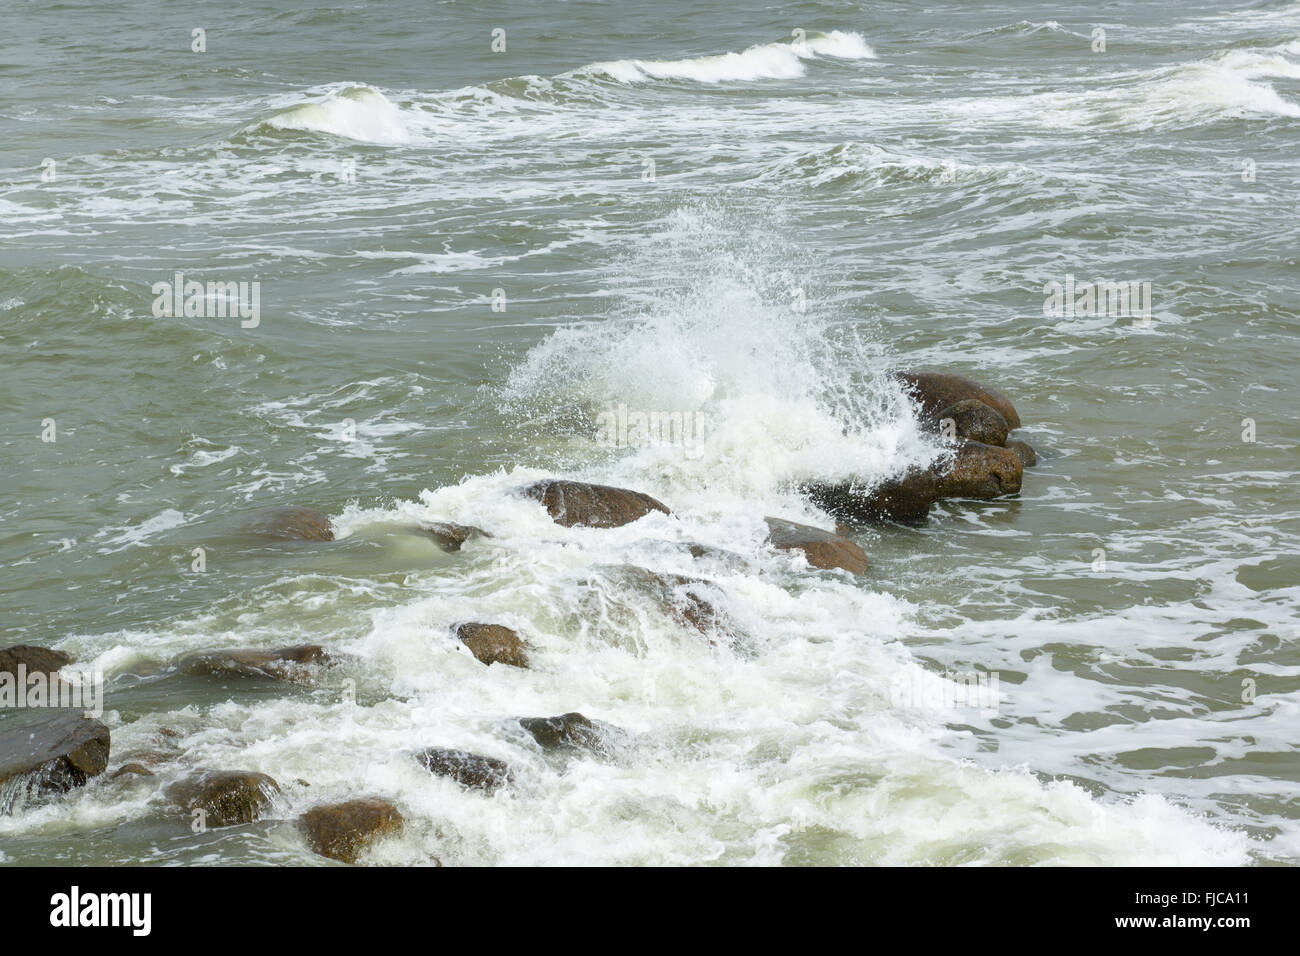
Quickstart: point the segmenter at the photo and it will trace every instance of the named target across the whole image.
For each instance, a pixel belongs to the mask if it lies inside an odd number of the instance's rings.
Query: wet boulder
[[[552,717],[519,718],[518,723],[544,751],[578,751],[601,752],[608,750],[610,740],[610,729],[607,725],[591,720],[580,713],[572,712]]]
[[[1028,443],[1018,440],[1009,440],[1005,442],[1005,447],[1015,453],[1020,459],[1024,467],[1034,467],[1037,463],[1037,456],[1035,451]]]
[[[807,483],[801,489],[813,503],[834,517],[861,523],[893,521],[905,524],[922,524],[928,516],[932,505],[939,495],[939,486],[934,472],[928,468],[913,467],[902,474],[873,484],[851,480],[834,483],[824,482]]]
[[[1022,484],[1023,466],[1015,451],[968,440],[959,443],[952,460],[935,466],[940,498],[967,498],[988,499],[1019,493]]]
[[[255,822],[271,807],[273,797],[280,789],[276,781],[268,775],[249,771],[223,771],[201,770],[185,777],[167,787],[165,791],[167,798],[189,812],[202,811],[204,824],[210,827],[222,827]]]
[[[895,373],[895,378],[901,382],[908,393],[916,400],[923,416],[934,418],[936,413],[969,399],[981,402],[999,413],[1008,423],[1009,428],[1018,428],[1021,424],[1020,417],[1009,399],[999,392],[957,374],[920,371],[905,371]]]
[[[861,548],[847,538],[812,526],[778,518],[766,517],[765,521],[769,529],[768,540],[777,550],[802,552],[811,566],[823,569],[843,569],[855,574],[865,573],[868,566],[867,558]]]
[[[426,769],[436,775],[449,777],[466,788],[483,790],[490,792],[513,782],[514,776],[509,764],[501,760],[462,750],[429,747],[415,753],[416,760]]]
[[[298,826],[312,850],[320,855],[349,864],[355,863],[361,852],[383,836],[400,832],[404,824],[403,816],[390,802],[376,797],[367,797],[335,804],[319,805],[303,813],[298,821]]]
[[[942,409],[934,415],[931,423],[933,428],[946,437],[971,440],[995,446],[1004,446],[1010,429],[1008,422],[1000,413],[981,401],[968,399]],[[945,430],[946,422],[952,422],[951,426]]]
[[[669,515],[669,508],[649,495],[626,489],[574,481],[548,479],[535,482],[520,490],[523,495],[543,503],[555,523],[567,527],[578,526],[600,528],[618,527],[635,521],[655,510]]]
[[[236,648],[193,652],[178,659],[176,665],[179,670],[193,676],[210,676],[226,678],[266,678],[295,682],[304,682],[310,679],[316,668],[331,665],[331,657],[320,645],[295,645],[276,649]]]
[[[108,779],[112,780],[116,780],[125,776],[152,777],[156,775],[141,763],[137,762],[129,762],[124,764],[113,772]]]
[[[25,668],[25,673],[29,675],[38,673],[48,675],[56,674],[62,667],[70,663],[72,659],[67,653],[53,649],[28,645],[16,645],[0,649],[0,673],[6,672],[17,677],[20,665]]]
[[[477,659],[486,665],[497,663],[518,667],[527,667],[529,662],[526,645],[515,631],[502,625],[472,622],[456,625],[455,634]]]
[[[7,812],[15,798],[21,795],[36,797],[68,792],[104,771],[108,762],[111,740],[109,728],[100,721],[72,711],[60,711],[55,716],[20,726],[7,726],[0,730],[0,812]]]
[[[433,522],[421,526],[421,530],[430,536],[438,546],[447,552],[454,552],[459,551],[464,543],[472,537],[491,537],[488,533],[476,527],[446,522]]]
[[[271,537],[312,541],[331,541],[335,538],[328,516],[314,508],[294,506],[264,508],[250,516],[248,523],[249,531]]]

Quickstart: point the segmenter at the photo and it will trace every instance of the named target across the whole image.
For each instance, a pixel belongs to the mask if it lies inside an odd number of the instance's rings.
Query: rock
[[[434,522],[430,524],[422,526],[421,530],[428,534],[444,551],[451,552],[459,551],[464,542],[473,536],[492,537],[488,533],[476,527],[444,522]]]
[[[689,542],[685,546],[687,550],[696,560],[713,564],[725,571],[744,572],[752,569],[751,562],[741,555],[725,549],[693,542]]]
[[[55,674],[64,666],[70,663],[72,658],[64,652],[52,649],[28,645],[18,645],[0,649],[0,672],[7,672],[17,677],[19,665],[23,665],[27,675],[39,673],[49,675]]]
[[[502,625],[479,623],[463,623],[456,626],[455,631],[457,636],[478,660],[487,665],[497,662],[517,667],[527,667],[529,662],[526,645],[515,631]]]
[[[513,773],[508,764],[501,760],[466,751],[431,747],[415,753],[416,760],[433,774],[449,777],[467,788],[491,791],[513,782]]]
[[[0,733],[0,812],[7,812],[20,794],[35,797],[67,792],[86,783],[90,778],[103,772],[107,765],[111,741],[109,728],[100,721],[75,712],[63,711],[47,719],[17,727],[8,727]]]
[[[116,780],[121,777],[127,775],[131,775],[147,777],[151,777],[155,774],[142,764],[137,762],[125,763],[110,775],[109,780]]]
[[[604,751],[608,743],[607,730],[604,725],[594,722],[579,713],[573,712],[554,717],[520,718],[518,722],[544,750],[577,750]]]
[[[274,537],[314,541],[333,541],[334,535],[330,521],[324,513],[310,507],[287,506],[263,509],[255,513],[249,521],[249,531]]]
[[[1020,418],[1010,400],[1001,393],[956,374],[932,372],[905,371],[894,373],[896,377],[915,398],[925,416],[934,417],[935,413],[968,399],[980,401],[1001,414],[1011,428],[1018,428],[1021,424]]]
[[[403,816],[390,802],[376,797],[368,797],[341,803],[315,806],[299,818],[298,824],[312,850],[320,855],[346,863],[354,863],[362,850],[382,836],[400,831],[404,824]]]
[[[939,496],[945,498],[971,498],[988,499],[1019,492],[1023,475],[1023,466],[1015,451],[972,441],[966,440],[959,443],[954,458],[950,464],[936,466],[936,475],[939,486]]]
[[[203,770],[188,776],[165,788],[167,797],[188,811],[203,810],[205,825],[212,827],[221,827],[254,822],[271,806],[272,797],[280,788],[274,779],[264,774],[246,771],[217,771]]]
[[[864,573],[868,568],[867,558],[860,547],[848,539],[815,527],[778,518],[766,517],[765,521],[769,529],[768,539],[775,549],[786,551],[797,550],[802,552],[811,566],[823,569],[843,569],[855,574]]]
[[[555,523],[565,527],[580,526],[603,528],[619,527],[637,520],[652,511],[670,514],[669,509],[656,499],[639,492],[602,485],[563,480],[541,480],[522,488],[521,493],[544,504]]]
[[[865,523],[884,521],[894,521],[906,524],[921,524],[927,519],[933,501],[938,497],[939,489],[934,472],[927,468],[913,467],[903,474],[871,485],[850,481],[833,484],[823,483],[805,484],[801,489],[813,503],[835,517]]]
[[[725,619],[708,596],[715,585],[704,579],[654,571],[634,565],[620,565],[601,568],[609,575],[621,578],[631,586],[653,598],[666,614],[682,625],[691,627],[707,635],[725,629]]]
[[[1014,452],[1020,459],[1024,467],[1031,467],[1037,465],[1037,456],[1035,451],[1028,443],[1018,440],[1008,440],[1005,444],[1006,448]]]
[[[189,675],[240,678],[269,678],[304,683],[311,675],[311,665],[328,666],[332,659],[320,645],[296,645],[277,649],[235,648],[196,652],[182,656],[175,665]]]
[[[942,432],[943,423],[950,419],[954,424],[952,437],[972,440],[995,446],[1004,446],[1010,429],[1006,419],[997,411],[980,401],[972,399],[967,399],[939,411],[933,417],[932,424],[936,431]]]

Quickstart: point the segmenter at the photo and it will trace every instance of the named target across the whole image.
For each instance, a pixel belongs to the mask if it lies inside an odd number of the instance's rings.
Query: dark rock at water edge
[[[904,524],[922,524],[928,517],[932,504],[939,496],[939,484],[932,469],[913,467],[902,475],[869,485],[852,480],[835,483],[806,483],[802,489],[812,502],[832,516],[861,523],[892,521]]]
[[[920,371],[904,371],[895,373],[896,377],[916,400],[924,416],[934,417],[937,412],[968,399],[978,400],[1001,414],[1011,428],[1018,428],[1021,424],[1020,417],[1009,399],[1002,393],[959,375],[948,373]]]
[[[1024,467],[1032,467],[1036,465],[1038,460],[1036,452],[1028,443],[1018,440],[1008,440],[1005,444],[1006,448],[1014,452],[1020,459]]]
[[[581,750],[599,752],[608,749],[610,727],[591,720],[580,713],[572,712],[553,717],[518,718],[518,723],[546,751]]]
[[[415,757],[418,762],[433,774],[449,777],[467,788],[492,791],[513,782],[513,772],[507,763],[501,760],[462,750],[432,747],[416,752]]]
[[[668,507],[650,496],[637,491],[575,481],[547,479],[535,482],[521,489],[522,494],[543,503],[555,523],[567,527],[580,526],[602,528],[618,527],[635,521],[653,511],[670,514]]]
[[[390,802],[376,797],[366,797],[335,804],[315,806],[300,816],[298,825],[311,849],[318,854],[348,864],[355,863],[361,852],[382,836],[399,832],[405,824],[402,815]]]
[[[1017,454],[1012,450],[971,441],[962,441],[957,447],[952,461],[937,470],[940,497],[989,499],[1019,493],[1022,484],[1023,466]]]
[[[183,672],[195,676],[210,676],[234,678],[264,678],[300,682],[310,679],[313,666],[329,666],[332,662],[330,656],[321,646],[308,644],[272,649],[242,648],[221,649],[193,652],[178,659],[175,666]]]
[[[1005,418],[997,411],[981,401],[967,398],[934,414],[932,421],[933,428],[941,433],[945,422],[952,421],[952,433],[949,437],[972,440],[995,446],[1005,445],[1010,427]]]
[[[30,645],[16,645],[0,649],[0,672],[7,672],[16,676],[20,665],[24,666],[28,675],[39,673],[49,675],[55,674],[64,666],[72,662],[70,655],[58,650]]]
[[[446,522],[434,522],[427,525],[422,525],[421,530],[429,535],[444,551],[451,552],[459,551],[464,543],[472,537],[492,537],[488,533],[476,527],[462,525]]]
[[[43,720],[0,730],[0,812],[7,812],[19,795],[31,798],[61,793],[84,785],[90,778],[102,773],[107,766],[111,743],[109,728],[100,721],[75,712],[64,711]]]
[[[515,631],[502,625],[471,622],[457,625],[455,631],[457,636],[477,659],[486,665],[497,663],[518,667],[527,667],[529,662],[527,646]]]
[[[774,517],[766,517],[765,521],[769,529],[768,540],[778,550],[796,550],[802,552],[810,565],[822,569],[843,569],[855,574],[864,573],[868,567],[866,555],[858,545],[844,537],[812,526]]]
[[[279,538],[314,541],[331,541],[335,538],[332,527],[327,515],[313,508],[297,506],[284,506],[263,509],[253,514],[248,520],[248,528],[251,532]]]
[[[221,827],[256,822],[271,805],[273,795],[279,792],[279,785],[269,775],[248,771],[222,771],[202,770],[185,777],[166,788],[166,796],[187,811],[203,810],[205,824],[210,827]]]

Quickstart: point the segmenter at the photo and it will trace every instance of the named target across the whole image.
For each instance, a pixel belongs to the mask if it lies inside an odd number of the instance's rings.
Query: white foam
[[[355,140],[377,143],[393,144],[408,142],[410,135],[402,111],[381,92],[367,86],[351,86],[331,93],[324,100],[295,105],[266,119],[264,125],[279,129],[313,131]]]
[[[876,55],[859,34],[833,31],[829,34],[809,36],[791,43],[774,43],[752,46],[744,51],[675,60],[651,60],[629,59],[596,63],[584,68],[579,73],[602,74],[625,83],[664,79],[682,79],[705,83],[798,78],[806,73],[805,61],[821,56],[843,59],[873,59]]]

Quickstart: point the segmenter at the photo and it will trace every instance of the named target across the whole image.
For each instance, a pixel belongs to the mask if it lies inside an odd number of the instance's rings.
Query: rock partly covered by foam
[[[636,521],[652,511],[670,514],[668,507],[650,496],[636,491],[608,486],[574,481],[548,479],[535,482],[521,489],[522,494],[543,503],[554,522],[565,527],[580,526],[602,528],[618,527]]]
[[[959,443],[951,462],[941,466],[937,472],[940,497],[989,499],[1019,493],[1024,472],[1021,460],[1014,451],[973,441],[966,440]]]
[[[268,775],[249,771],[224,771],[202,770],[185,777],[167,787],[165,793],[168,798],[189,812],[202,810],[204,824],[209,827],[220,827],[256,822],[271,805],[273,795],[279,792],[279,784]]]
[[[492,791],[513,782],[513,773],[509,765],[504,761],[471,752],[453,749],[429,747],[415,753],[416,760],[433,774],[448,777],[467,788]]]
[[[944,422],[952,422],[951,430],[946,437],[972,440],[995,446],[1004,446],[1010,429],[1007,421],[1000,413],[983,402],[973,399],[967,399],[938,411],[930,424],[936,430],[944,434]]]
[[[377,797],[366,797],[340,803],[320,805],[312,808],[299,817],[298,826],[312,850],[320,855],[349,864],[355,863],[361,852],[381,837],[399,832],[405,824],[402,815],[392,803]]]
[[[517,667],[527,667],[529,662],[526,645],[515,631],[502,625],[470,622],[457,625],[455,629],[456,635],[466,646],[476,659],[487,665],[499,663]]]
[[[72,658],[62,651],[30,645],[17,645],[0,649],[0,672],[6,672],[17,677],[20,665],[24,667],[26,675],[39,674],[52,675],[71,662]]]
[[[765,521],[768,527],[768,540],[775,549],[788,551],[793,550],[801,551],[811,566],[823,569],[843,569],[855,574],[865,573],[868,566],[866,555],[858,545],[844,537],[812,526],[778,518],[766,517]]]
[[[272,649],[240,648],[222,649],[193,652],[178,659],[175,666],[183,672],[195,676],[211,676],[231,678],[265,678],[301,682],[311,678],[313,667],[329,666],[331,658],[321,646],[308,644]]]
[[[572,712],[553,717],[518,718],[518,723],[545,751],[579,750],[601,752],[608,749],[611,729],[606,725],[591,720],[580,713]]]
[[[20,794],[37,797],[65,792],[84,785],[90,778],[103,772],[108,762],[111,740],[109,728],[100,721],[74,712],[64,711],[41,721],[0,730],[0,803],[9,803]],[[0,813],[9,808],[0,805]]]
[[[315,541],[333,541],[334,535],[330,521],[324,513],[309,507],[291,506],[264,508],[249,518],[248,527],[251,532],[280,538]]]
[[[903,474],[869,485],[855,481],[812,483],[805,484],[802,489],[816,505],[837,518],[864,523],[894,521],[906,524],[918,524],[925,521],[932,505],[939,495],[939,484],[934,472],[928,468],[913,467]]]
[[[421,526],[421,530],[430,536],[439,547],[448,552],[454,552],[459,551],[464,543],[472,537],[492,537],[488,533],[476,527],[446,522],[433,522]]]
[[[1018,413],[1008,398],[999,392],[957,374],[925,371],[902,371],[894,374],[917,402],[923,415],[933,418],[936,413],[965,400],[972,399],[983,403],[999,413],[1007,421],[1009,428],[1019,428],[1021,423]]]

